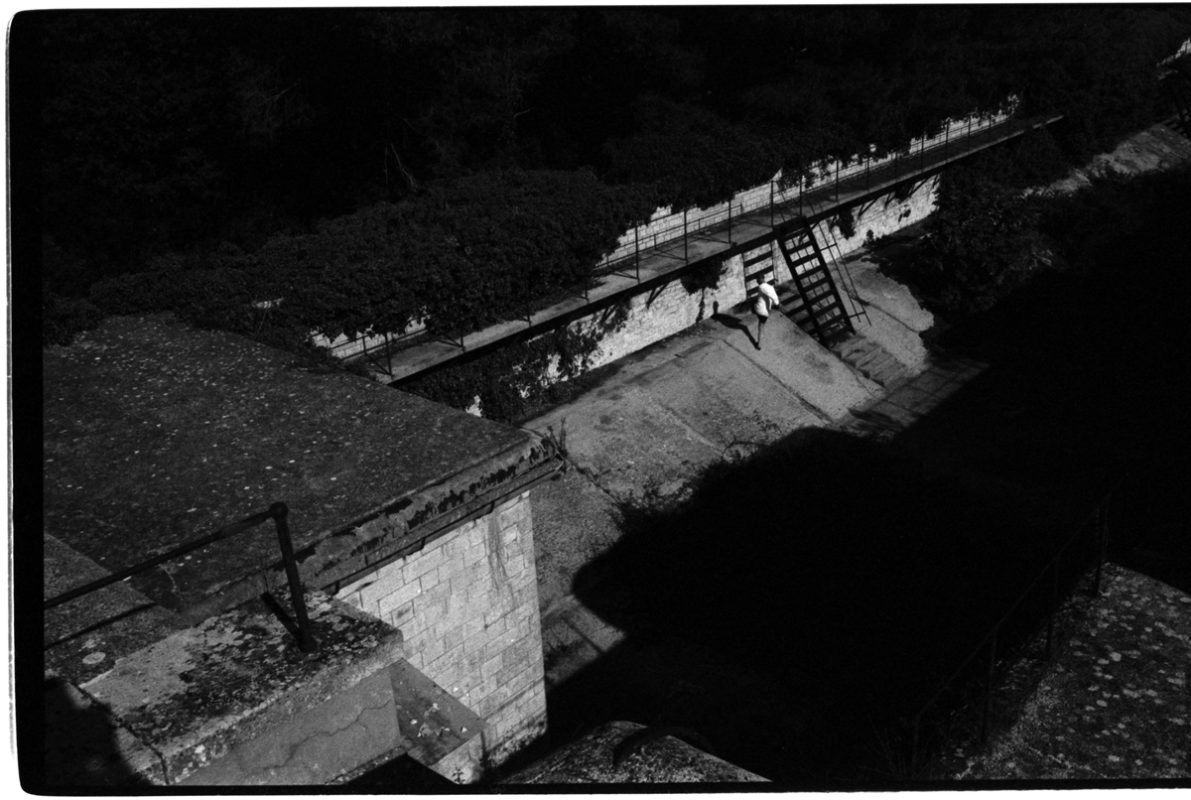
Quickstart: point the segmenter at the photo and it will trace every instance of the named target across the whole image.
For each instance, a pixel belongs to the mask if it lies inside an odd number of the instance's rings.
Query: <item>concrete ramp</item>
[[[849,410],[873,399],[878,395],[878,387],[860,376],[782,314],[774,312],[765,326],[763,349],[758,351],[744,334],[726,337],[725,342],[741,356],[773,377],[787,389],[796,394],[832,421],[845,417]],[[741,321],[750,324],[755,331],[755,321],[743,315]]]
[[[775,314],[767,325],[764,351],[755,350],[745,317],[723,315],[661,345],[643,358],[626,361],[603,385],[527,424],[539,433],[565,431],[567,454],[595,483],[618,500],[674,497],[706,464],[745,455],[800,428],[828,424],[876,396],[878,389],[782,316]]]

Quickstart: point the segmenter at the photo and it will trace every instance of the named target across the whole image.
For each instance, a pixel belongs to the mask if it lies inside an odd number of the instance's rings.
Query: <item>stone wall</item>
[[[713,290],[689,292],[677,277],[658,290],[644,292],[630,298],[627,318],[621,327],[604,335],[592,359],[591,368],[603,366],[686,329],[711,316],[717,306],[726,310],[746,301],[743,259],[738,255],[727,259],[718,287]],[[816,235],[821,244],[834,240],[843,256],[862,248],[869,238],[878,239],[927,218],[936,209],[938,178],[932,177],[920,183],[904,198],[891,193],[866,202],[855,208],[852,236],[844,237],[834,217],[816,224]],[[776,242],[772,246],[772,262],[775,266],[776,280],[780,283],[792,280]],[[597,324],[601,314],[595,314],[572,323],[572,329],[587,329]]]
[[[691,292],[683,284],[681,278],[675,277],[660,288],[632,296],[628,301],[629,305],[624,323],[616,329],[603,335],[592,358],[591,368],[605,365],[688,328],[713,315],[717,306],[725,310],[745,300],[743,267],[742,258],[738,255],[725,260],[718,288]],[[570,326],[574,329],[586,329],[597,324],[601,315],[597,314],[576,321]]]
[[[433,541],[414,554],[383,565],[374,572],[339,588],[338,597],[400,629],[408,662],[485,720],[484,757],[487,766],[498,764],[545,731],[546,718],[544,676],[529,493],[525,492],[500,504],[489,513]]]

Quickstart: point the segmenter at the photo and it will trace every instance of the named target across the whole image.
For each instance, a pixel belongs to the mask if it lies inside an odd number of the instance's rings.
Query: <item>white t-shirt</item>
[[[779,303],[778,295],[772,285],[768,283],[762,283],[758,285],[758,291],[754,301],[753,311],[759,316],[767,318],[773,306]]]

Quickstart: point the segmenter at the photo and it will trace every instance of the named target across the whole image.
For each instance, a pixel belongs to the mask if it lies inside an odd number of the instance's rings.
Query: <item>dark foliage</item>
[[[107,314],[128,314],[168,309],[197,324],[284,339],[301,339],[303,331],[317,330],[329,336],[400,333],[412,322],[423,321],[432,332],[455,336],[500,319],[514,319],[585,285],[600,254],[612,248],[620,231],[653,208],[640,192],[601,184],[589,173],[504,171],[438,182],[414,200],[379,204],[319,224],[312,233],[276,236],[250,256],[227,246],[209,259],[192,256],[158,257],[149,270],[100,281],[92,288],[92,300]]]
[[[94,11],[39,12],[18,14],[11,33],[25,57],[12,64],[15,92],[31,99],[37,118],[13,122],[37,126],[41,172],[41,226],[54,251],[43,254],[47,286],[55,295],[85,297],[94,281],[147,269],[158,254],[211,250],[223,242],[253,253],[269,240],[331,235],[315,222],[394,202],[455,192],[433,187],[442,180],[475,180],[474,191],[494,190],[510,168],[572,171],[588,164],[603,182],[647,182],[661,204],[712,203],[783,168],[788,179],[826,157],[850,155],[871,144],[889,150],[952,116],[994,107],[1012,92],[1022,97],[1024,113],[1064,112],[1056,146],[1074,158],[1153,117],[1162,101],[1153,66],[1191,32],[1191,14],[1184,7],[1038,8],[984,6],[853,8],[737,7],[674,8]],[[473,277],[458,256],[421,244],[414,254],[429,267],[441,264],[455,286]],[[505,213],[498,222],[531,236],[555,238],[546,222],[528,222],[525,210]],[[380,328],[407,314],[384,299]],[[273,241],[259,259],[275,263],[287,246]],[[421,302],[422,286],[401,285],[409,307]],[[368,327],[374,318],[344,316],[343,329]],[[588,257],[592,243],[582,240],[562,258]],[[346,292],[353,297],[376,286],[373,275]],[[558,286],[529,277],[524,282],[547,293]],[[464,226],[463,235],[484,238],[478,222]],[[337,309],[343,298],[327,297],[324,305]],[[550,275],[570,274],[555,261]],[[326,277],[348,268],[344,259]]]
[[[1051,264],[1050,243],[1038,230],[1038,220],[1044,200],[1022,196],[1020,190],[1003,184],[981,171],[964,168],[950,170],[940,185],[939,207],[927,224],[927,233],[914,249],[913,268],[939,307],[949,314],[968,314],[989,308],[1020,286],[1038,270]]]

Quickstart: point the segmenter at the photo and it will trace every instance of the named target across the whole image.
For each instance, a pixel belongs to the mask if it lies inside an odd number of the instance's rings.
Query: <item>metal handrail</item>
[[[1058,567],[1065,552],[1082,537],[1086,536],[1088,524],[1094,525],[1097,545],[1094,593],[1099,596],[1102,567],[1106,553],[1107,535],[1107,507],[1112,495],[1125,479],[1123,475],[1114,483],[1094,509],[1088,521],[1082,524],[1068,537],[1031,581],[1016,597],[1001,616],[978,641],[963,660],[938,687],[926,702],[921,705],[912,717],[907,718],[912,723],[909,767],[912,775],[917,768],[919,731],[922,719],[935,705],[947,690],[951,688],[970,665],[987,649],[989,660],[988,674],[985,683],[985,699],[981,725],[981,742],[986,740],[991,709],[992,678],[997,658],[997,644],[1000,631],[1022,604],[1048,574],[1052,576],[1052,595],[1057,595]],[[1053,622],[1057,607],[1057,596],[1052,596],[1050,609],[1047,614],[1047,633],[1046,650],[1048,659],[1052,652]]]
[[[857,289],[837,240],[831,230],[831,225],[825,224],[820,227],[823,233],[824,250],[827,256],[824,260],[830,270],[832,267],[841,280],[842,295],[848,297],[849,304],[853,309],[853,313],[848,314],[850,319],[864,318],[865,322],[871,325],[871,321],[861,300]],[[812,215],[816,215],[817,211],[815,203],[810,203]]]
[[[968,130],[951,140],[949,127],[928,146],[925,135],[917,149],[910,145],[883,163],[873,166],[870,158],[864,158],[864,169],[842,177],[837,167],[834,178],[808,186],[799,181],[797,196],[778,201],[772,184],[769,205],[746,212],[741,208],[735,218],[736,223],[749,216],[768,214],[772,222],[776,210],[786,206],[799,206],[800,212],[803,202],[826,201],[835,203],[843,192],[857,189],[867,192],[886,184],[899,183],[924,174],[993,144],[1033,129],[1044,127],[1062,118],[1060,114],[1024,120],[1009,119],[972,131],[970,120]],[[634,229],[635,239],[633,252],[616,258],[607,258],[596,265],[592,275],[598,276],[619,272],[626,264],[635,262],[638,267],[643,252],[657,252],[681,245],[685,254],[690,234],[716,226],[708,221],[723,214],[721,210],[709,211],[705,215],[679,220],[651,234],[648,243],[640,241],[640,226]],[[729,230],[734,221],[730,215]],[[910,168],[903,168],[904,163],[910,164]],[[673,256],[680,261],[685,257]]]
[[[266,510],[252,515],[237,522],[144,561],[62,593],[44,601],[42,610],[48,610],[123,580],[160,564],[248,530],[270,519],[274,521],[283,563],[297,620],[295,626],[287,617],[279,605],[271,602],[271,607],[281,615],[286,627],[295,633],[301,652],[314,653],[318,646],[310,625],[288,525],[288,508],[284,502],[275,502]]]

